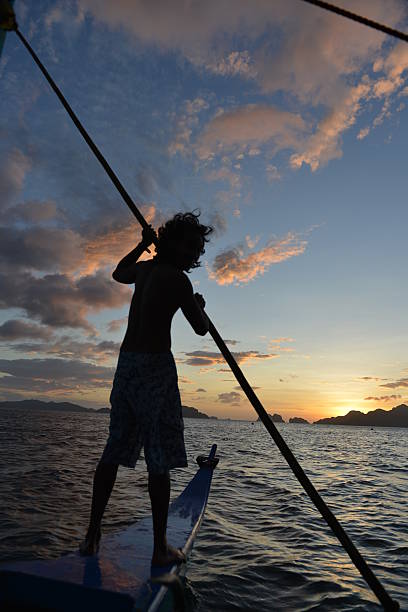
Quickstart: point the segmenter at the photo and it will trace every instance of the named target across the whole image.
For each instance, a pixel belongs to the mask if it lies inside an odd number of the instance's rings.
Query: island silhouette
[[[267,413],[272,422],[277,423],[285,423],[285,422],[281,415],[277,414],[278,413],[271,414]],[[258,417],[257,422],[261,421],[260,417]]]
[[[26,399],[28,400],[10,401],[6,401],[0,402],[0,408],[11,409],[23,409],[35,411],[75,412],[99,414],[110,414],[110,407],[105,407],[98,409],[87,408],[79,405],[68,402],[58,402],[48,401],[48,402],[32,399]],[[217,419],[217,417],[208,415],[193,407],[187,406],[182,406],[182,413],[184,418]]]
[[[343,416],[324,418],[314,422],[314,424],[344,425],[353,426],[369,426],[392,427],[408,427],[408,407],[405,403],[388,410],[380,409],[376,409],[367,413],[363,413],[354,409]]]

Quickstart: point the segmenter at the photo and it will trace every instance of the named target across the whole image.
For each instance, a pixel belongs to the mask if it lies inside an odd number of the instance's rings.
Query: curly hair
[[[182,240],[185,236],[198,235],[201,239],[201,247],[197,250],[197,254],[189,269],[200,267],[199,258],[205,251],[205,243],[209,241],[208,235],[213,231],[213,227],[204,225],[199,222],[200,212],[196,213],[194,212],[178,213],[158,229],[158,243],[156,247],[156,252],[159,259],[172,260],[172,243],[176,240]]]

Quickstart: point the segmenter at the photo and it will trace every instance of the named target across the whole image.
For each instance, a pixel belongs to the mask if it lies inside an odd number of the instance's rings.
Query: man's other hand
[[[202,309],[204,310],[206,303],[202,295],[198,293],[195,293],[194,296],[196,300]]]

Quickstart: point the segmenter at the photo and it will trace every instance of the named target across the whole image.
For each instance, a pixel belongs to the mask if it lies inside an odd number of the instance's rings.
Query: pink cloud
[[[223,252],[217,255],[209,272],[209,277],[221,285],[247,283],[266,271],[270,265],[282,262],[304,253],[307,243],[305,240],[301,239],[294,233],[290,233],[283,238],[270,241],[265,247],[256,252],[245,255],[242,248],[231,249]]]
[[[197,141],[196,152],[200,159],[211,159],[214,155],[230,150],[242,151],[250,148],[252,144],[272,143],[277,149],[286,148],[293,148],[298,140],[300,133],[306,130],[305,123],[299,114],[283,111],[271,106],[257,105],[250,105],[230,111],[223,112],[209,122]]]
[[[341,143],[340,138],[343,132],[354,124],[358,113],[364,100],[368,97],[371,90],[369,83],[362,83],[349,90],[341,101],[336,103],[332,109],[318,125],[314,134],[297,145],[298,153],[291,154],[290,163],[291,167],[295,169],[299,168],[304,164],[308,164],[313,172],[323,165],[327,164],[332,159],[340,158],[342,155]]]

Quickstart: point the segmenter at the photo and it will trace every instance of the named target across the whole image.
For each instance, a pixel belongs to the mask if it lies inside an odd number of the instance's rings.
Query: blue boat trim
[[[77,553],[71,553],[57,559],[7,563],[0,565],[0,608],[7,604],[15,607],[52,609],[62,612],[96,609],[100,612],[104,610],[158,612],[173,599],[168,577],[177,576],[184,570],[185,564],[175,564],[160,568],[151,567],[153,539],[151,515],[122,531],[108,536],[102,540],[99,553],[91,557],[82,557]],[[181,549],[188,558],[204,514],[211,485],[213,470],[217,462],[215,444],[207,458],[198,458],[200,468],[185,489],[169,508],[167,535],[170,542]],[[166,584],[159,583],[162,576]]]

